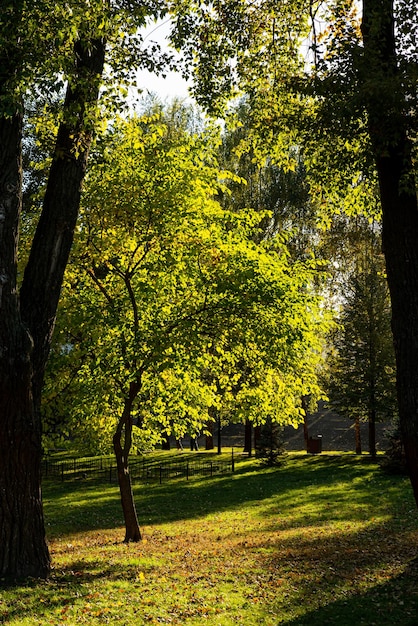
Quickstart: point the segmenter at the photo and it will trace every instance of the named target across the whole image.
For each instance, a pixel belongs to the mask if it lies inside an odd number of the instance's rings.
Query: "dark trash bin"
[[[307,448],[307,452],[311,454],[317,454],[322,452],[322,435],[318,435],[315,437],[309,437],[308,439]]]

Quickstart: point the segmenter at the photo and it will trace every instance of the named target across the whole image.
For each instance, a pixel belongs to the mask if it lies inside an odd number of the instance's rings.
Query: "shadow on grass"
[[[418,562],[415,558],[409,565],[402,574],[383,584],[379,584],[371,590],[364,593],[355,593],[345,598],[330,602],[324,606],[308,609],[302,617],[280,622],[289,626],[351,626],[355,625],[376,626],[416,626],[418,622]]]
[[[116,582],[121,580],[128,585],[136,580],[138,566],[130,566],[124,561],[113,564],[109,564],[102,560],[85,562],[75,559],[69,566],[59,571],[53,571],[47,581],[30,580],[19,586],[0,584],[0,589],[8,593],[8,600],[4,603],[0,600],[0,623],[8,623],[14,620],[22,620],[31,616],[35,615],[38,621],[44,618],[45,623],[60,624],[66,622],[64,617],[62,623],[57,617],[66,607],[78,602],[88,601],[91,594],[91,585],[96,581]]]
[[[243,462],[234,475],[161,484],[136,484],[134,488],[140,521],[144,525],[156,525],[226,512],[252,509],[250,517],[257,520],[249,529],[243,521],[237,534],[235,526],[231,526],[230,550],[227,537],[224,545],[213,550],[225,550],[225,562],[234,564],[233,579],[248,604],[262,599],[255,605],[263,621],[242,622],[248,624],[309,626],[398,625],[411,626],[417,624],[418,567],[415,558],[417,545],[415,516],[410,515],[413,503],[408,482],[403,478],[386,476],[366,459],[351,457],[289,457],[287,463],[278,469],[261,469],[252,462]],[[76,540],[59,542],[59,550],[66,554],[65,567],[53,572],[48,582],[34,583],[15,589],[5,606],[0,605],[0,623],[36,615],[48,623],[57,623],[57,614],[72,606],[74,610],[89,600],[96,581],[110,584],[113,594],[126,584],[131,592],[135,587],[139,569],[152,579],[150,585],[158,587],[166,556],[163,542],[170,544],[164,528],[157,532],[154,544],[140,556],[119,546],[114,552],[107,551],[108,541],[101,531],[123,525],[117,486],[86,482],[80,483],[46,484],[44,488],[47,520],[51,537],[63,537],[97,529],[88,539],[99,552],[85,551],[86,558],[80,559]],[[187,594],[195,582],[186,576],[181,592]],[[203,564],[198,577],[206,581],[208,573]],[[173,569],[181,565],[181,553],[172,564]],[[162,593],[168,594],[170,589],[162,584]],[[145,591],[139,583],[140,598]],[[229,568],[225,575],[232,576]]]
[[[263,504],[265,516],[271,515],[271,508],[286,508],[293,505],[296,499],[301,512],[300,523],[305,525],[318,519],[337,518],[341,516],[347,519],[347,506],[341,507],[341,503],[350,500],[349,515],[352,519],[360,519],[370,514],[370,502],[375,498],[377,507],[388,505],[405,490],[406,478],[385,476],[376,466],[368,462],[367,457],[333,456],[289,458],[282,467],[271,469],[263,468],[253,462],[238,463],[236,472],[227,476],[199,479],[171,481],[164,484],[136,482],[133,488],[140,525],[154,525],[196,518],[225,511]],[[44,487],[44,499],[48,538],[97,529],[113,529],[124,525],[117,485],[85,481],[68,483],[47,483]],[[308,511],[304,504],[311,505]]]

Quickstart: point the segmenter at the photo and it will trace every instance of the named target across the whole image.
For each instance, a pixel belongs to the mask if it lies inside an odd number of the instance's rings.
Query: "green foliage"
[[[376,73],[370,70],[370,59],[365,58],[362,41],[360,4],[351,0],[309,3],[294,0],[284,3],[219,1],[211,5],[180,0],[174,4],[178,12],[173,38],[178,46],[182,46],[188,68],[194,67],[194,92],[199,102],[208,110],[218,114],[226,108],[228,100],[237,92],[244,95],[248,108],[246,145],[251,147],[253,156],[259,160],[266,156],[286,169],[295,170],[300,154],[309,177],[312,195],[318,196],[325,219],[338,212],[363,213],[376,218],[380,212],[375,193],[377,184],[373,152],[369,135],[369,113],[371,109],[378,110],[382,101],[395,114],[386,120],[382,117],[379,136],[385,150],[395,142],[402,128],[407,127],[409,136],[416,147],[417,68],[417,6],[404,0],[395,3],[395,25],[398,65],[397,72]]]
[[[341,414],[353,419],[358,418],[366,421],[373,414],[380,420],[393,420],[396,414],[395,358],[390,324],[391,314],[389,295],[385,277],[383,260],[378,254],[379,240],[375,240],[375,235],[369,230],[363,243],[362,257],[357,253],[357,264],[347,274],[345,285],[345,295],[340,316],[340,327],[335,331],[332,349],[328,362],[330,373],[330,402]]]
[[[170,113],[118,121],[96,147],[93,167],[89,172],[76,248],[63,290],[63,304],[44,410],[61,415],[71,412],[72,431],[95,447],[108,445],[109,435],[132,383],[139,389],[131,415],[142,428],[133,430],[137,446],[158,441],[163,432],[179,435],[202,427],[210,407],[215,405],[226,415],[261,423],[269,415],[281,423],[298,423],[302,415],[299,399],[305,394],[320,395],[315,373],[321,357],[323,331],[329,323],[312,288],[315,262],[292,261],[280,235],[257,245],[251,237],[262,215],[249,209],[244,212],[223,208],[215,198],[228,192],[227,180],[239,181],[235,174],[219,171],[216,165],[217,138],[212,134],[194,135],[171,124]],[[85,428],[98,436],[87,437]],[[54,378],[60,380],[59,393]]]
[[[277,466],[283,464],[283,457],[285,450],[283,435],[283,428],[271,420],[267,420],[261,427],[260,432],[260,436],[257,442],[256,453],[256,457],[262,461],[262,463],[268,466]]]

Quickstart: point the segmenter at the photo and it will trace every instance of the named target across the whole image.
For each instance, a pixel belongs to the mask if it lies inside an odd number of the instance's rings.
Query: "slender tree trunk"
[[[131,383],[129,394],[125,401],[123,411],[113,438],[113,443],[117,465],[118,479],[121,501],[125,524],[125,535],[124,542],[137,542],[142,539],[135,506],[129,469],[129,457],[132,441],[132,420],[131,415],[132,405],[140,389],[139,383]]]
[[[373,459],[376,457],[376,412],[373,408],[370,412],[368,422],[368,430],[369,448],[369,452]]]
[[[40,426],[35,413],[31,388],[32,370],[31,360],[32,340],[21,320],[16,284],[18,229],[21,206],[21,182],[22,178],[21,155],[22,114],[16,113],[12,118],[0,118],[0,577],[9,580],[29,577],[44,577],[49,573],[50,561],[45,536],[40,484],[41,437]]]
[[[305,449],[307,450],[309,436],[308,421],[308,404],[305,396],[302,396],[301,402],[302,408],[304,411],[303,432],[304,433]]]
[[[252,456],[252,426],[251,422],[247,419],[245,423],[244,444],[244,452],[247,452],[250,457]]]
[[[355,441],[355,448],[356,454],[361,455],[362,453],[361,435],[360,420],[357,416],[354,421]]]
[[[257,451],[259,446],[261,435],[261,425],[260,427],[259,425],[254,427],[254,447],[255,451]]]
[[[221,455],[222,451],[222,429],[221,416],[219,410],[217,410],[217,424],[218,428],[217,433],[217,454]]]
[[[392,323],[397,369],[397,387],[400,423],[408,468],[416,502],[418,506],[418,243],[418,208],[410,141],[408,137],[407,119],[404,112],[407,108],[402,86],[402,80],[398,73],[394,31],[393,0],[363,0],[363,19],[362,28],[365,58],[363,70],[369,121],[369,130],[374,152],[379,181],[382,210],[383,242],[388,281],[392,305]]]

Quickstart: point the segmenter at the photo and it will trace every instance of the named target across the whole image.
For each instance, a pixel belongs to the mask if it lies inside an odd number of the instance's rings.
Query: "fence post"
[[[210,475],[212,479],[213,473],[213,463],[214,462],[210,461]]]
[[[231,467],[233,473],[235,469],[234,452],[234,447],[232,447],[232,452]]]

